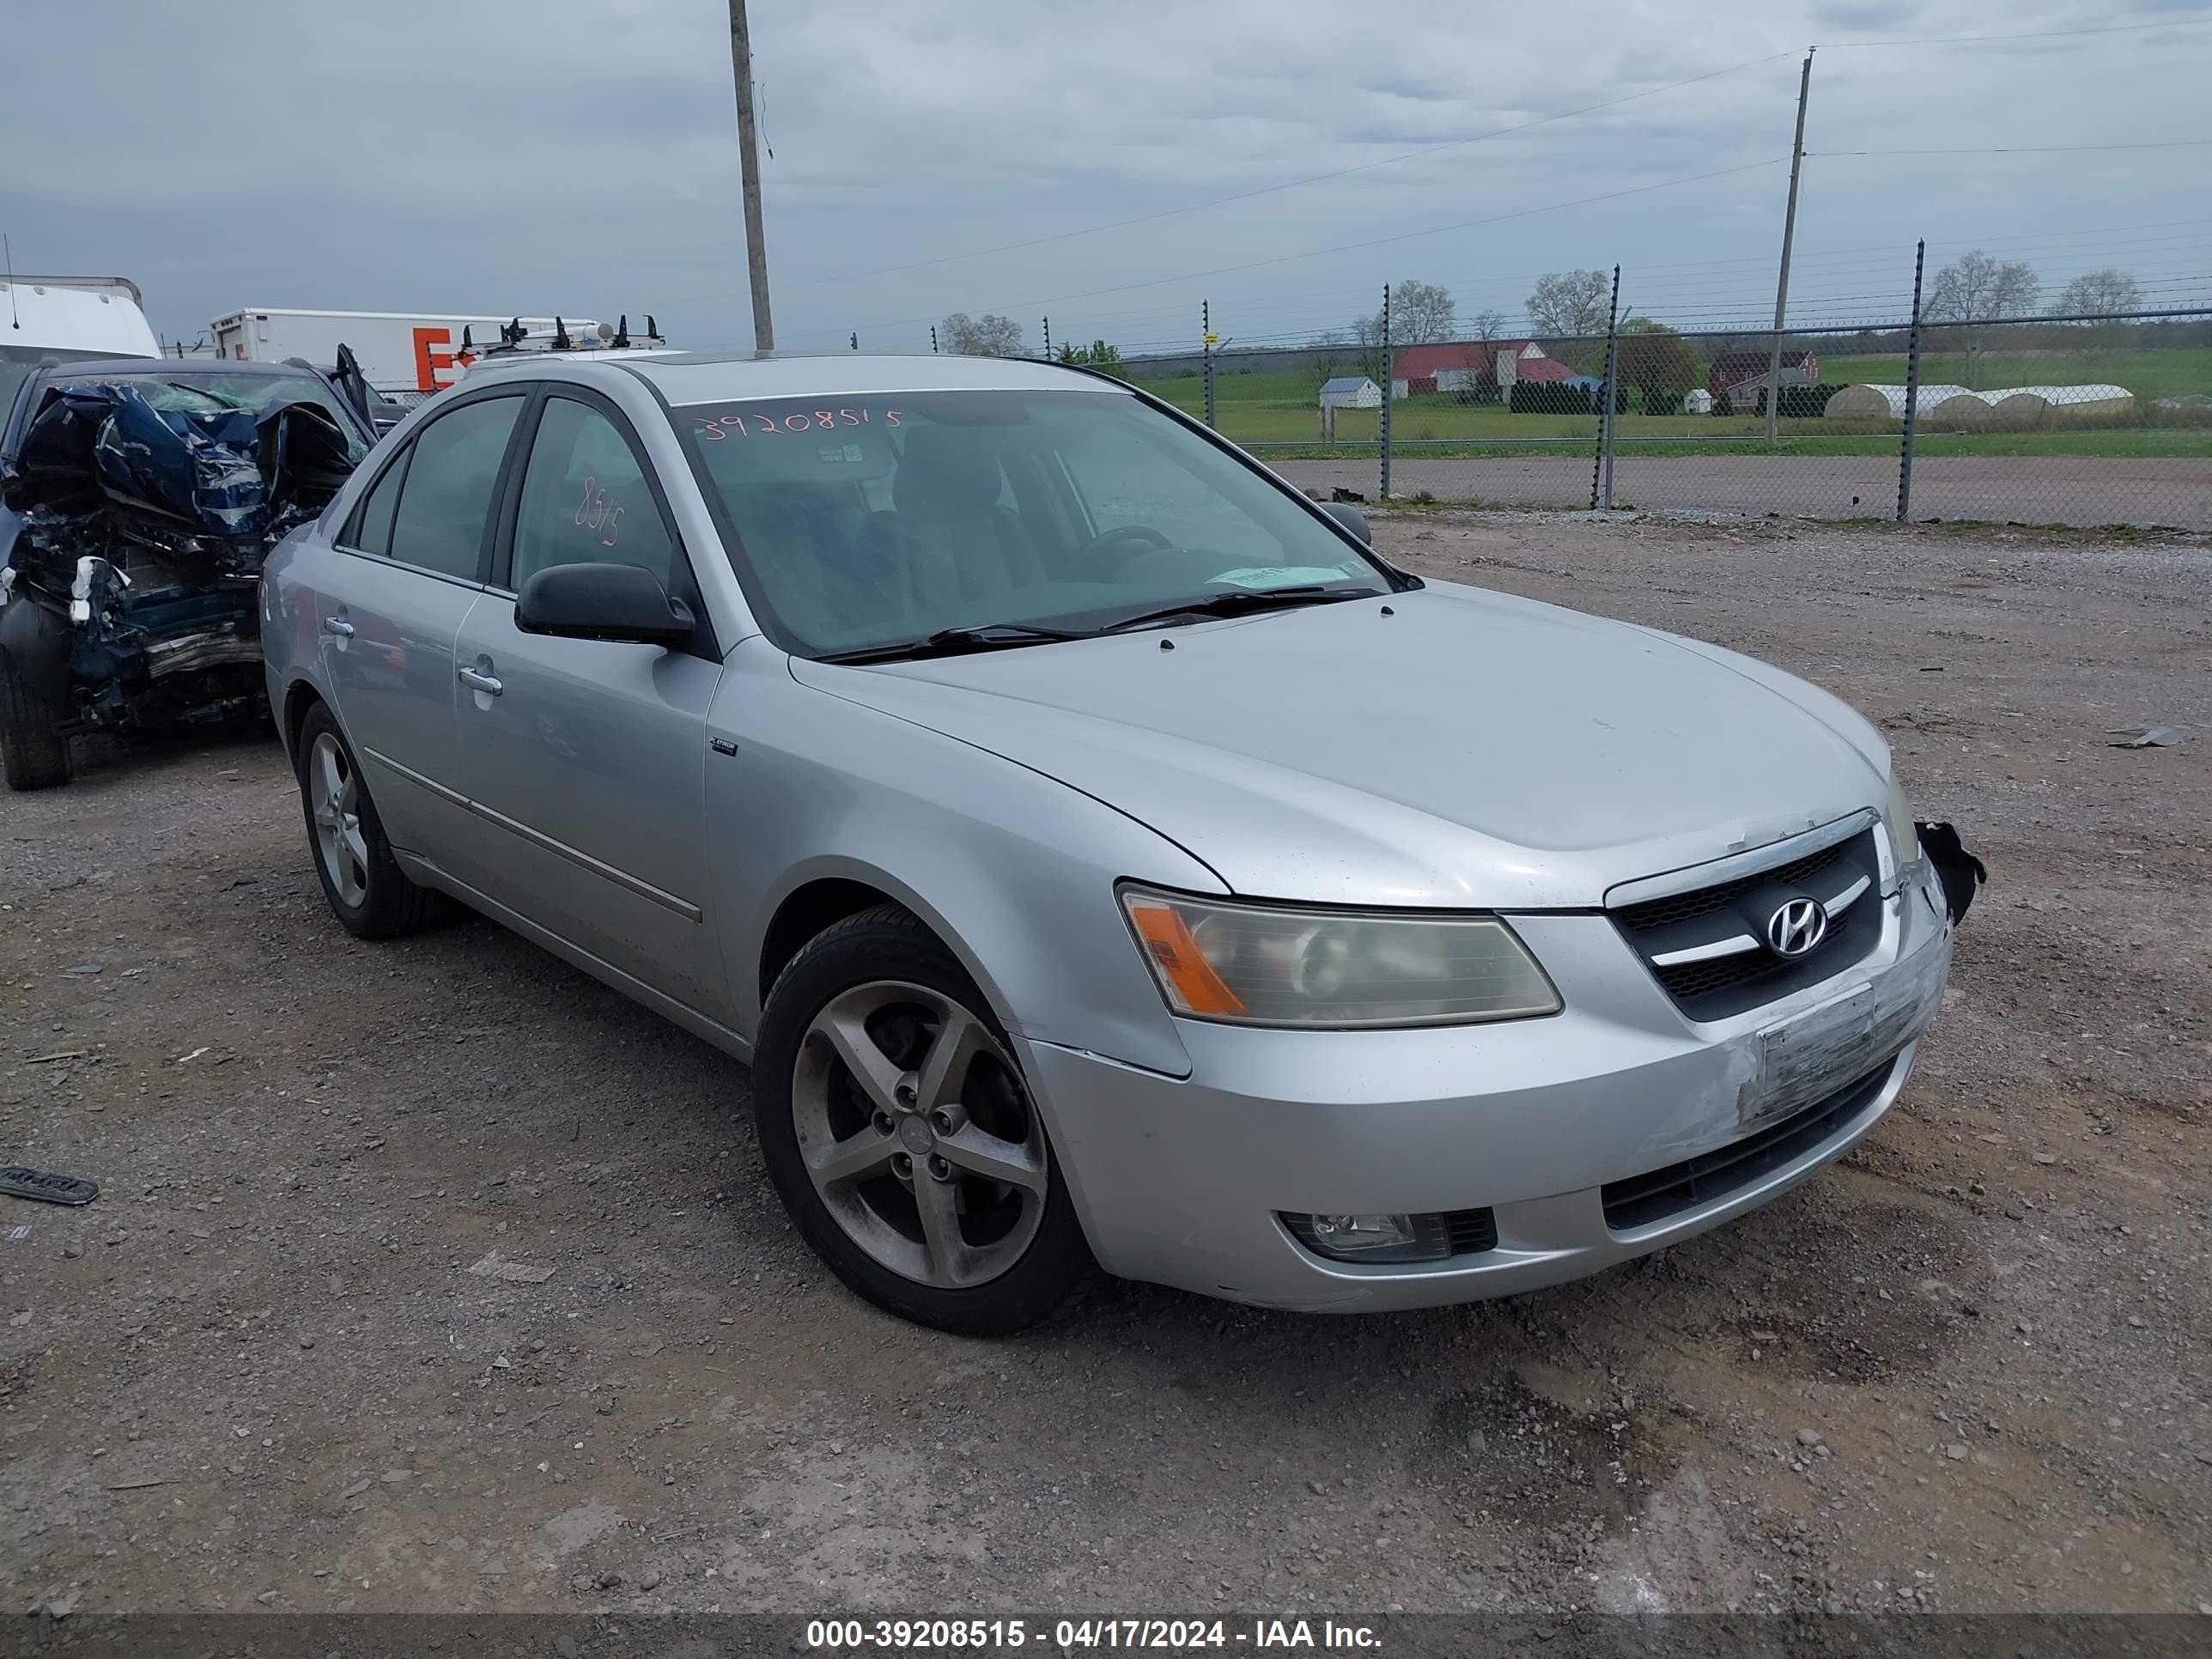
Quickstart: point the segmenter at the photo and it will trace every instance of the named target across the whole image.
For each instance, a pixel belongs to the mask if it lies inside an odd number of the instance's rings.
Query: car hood
[[[1886,749],[1872,728],[1828,694],[1771,668],[1696,642],[1480,589],[1435,583],[1402,594],[1172,629],[914,662],[854,667],[793,659],[800,681],[945,734],[1063,781],[1152,827],[1212,866],[1232,892],[1316,902],[1513,908],[1595,906],[1611,885],[1754,848],[1886,801]]]

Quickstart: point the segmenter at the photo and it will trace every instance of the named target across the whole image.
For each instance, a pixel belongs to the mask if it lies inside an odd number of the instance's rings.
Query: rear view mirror
[[[1346,503],[1332,501],[1320,504],[1322,510],[1334,519],[1364,545],[1371,544],[1371,532],[1366,517],[1356,507]]]
[[[521,632],[556,636],[676,647],[690,643],[696,632],[696,619],[687,605],[670,598],[654,575],[639,567],[623,563],[584,562],[556,566],[536,573],[524,582],[515,601],[515,623]]]

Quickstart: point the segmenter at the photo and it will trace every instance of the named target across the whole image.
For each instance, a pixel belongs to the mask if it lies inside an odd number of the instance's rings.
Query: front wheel
[[[70,779],[68,739],[58,729],[67,711],[65,700],[52,688],[33,683],[6,646],[0,646],[0,764],[13,791],[24,792],[60,786]]]
[[[884,1310],[925,1325],[975,1337],[1012,1334],[1046,1318],[1091,1267],[1091,1256],[1038,1114],[999,1024],[957,958],[907,910],[885,905],[836,924],[805,946],[777,978],[764,1012],[755,1068],[756,1119],[766,1169],[801,1235],[847,1285]]]

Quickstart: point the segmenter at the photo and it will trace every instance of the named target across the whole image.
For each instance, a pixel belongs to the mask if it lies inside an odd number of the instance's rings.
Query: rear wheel
[[[58,729],[67,712],[63,700],[22,673],[9,648],[0,646],[0,759],[11,790],[24,792],[60,786],[70,780],[68,739]]]
[[[918,1322],[972,1336],[1010,1334],[1046,1318],[1085,1275],[1091,1258],[1037,1113],[1002,1030],[957,959],[908,911],[886,905],[841,922],[811,941],[778,977],[765,1010],[754,1076],[759,1138],[769,1175],[803,1237],[847,1285],[878,1306]]]
[[[297,767],[304,814],[319,878],[331,909],[344,927],[357,937],[371,939],[392,938],[416,930],[430,918],[435,896],[408,878],[394,860],[371,797],[351,750],[326,706],[318,703],[303,720],[297,748]]]

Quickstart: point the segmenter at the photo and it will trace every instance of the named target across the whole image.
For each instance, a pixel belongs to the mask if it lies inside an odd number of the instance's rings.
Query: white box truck
[[[217,354],[239,361],[282,362],[295,356],[322,368],[332,365],[338,344],[349,346],[373,388],[405,402],[416,401],[453,383],[465,341],[482,352],[500,345],[501,329],[518,320],[534,339],[551,339],[558,326],[579,343],[598,337],[600,325],[588,318],[447,315],[247,307],[216,319],[210,326]]]
[[[143,313],[141,292],[129,278],[23,275],[0,277],[0,422],[4,422],[15,390],[40,362],[159,356],[160,344]]]

